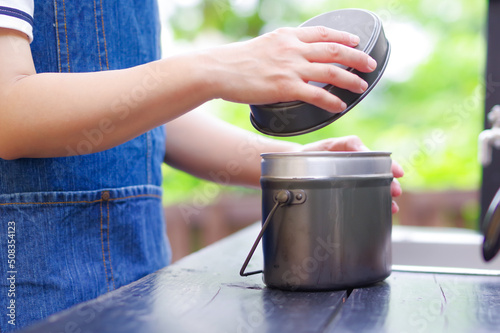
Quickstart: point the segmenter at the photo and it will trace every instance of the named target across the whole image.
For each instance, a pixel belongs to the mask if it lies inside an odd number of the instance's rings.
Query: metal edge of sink
[[[487,263],[482,257],[482,248],[483,236],[477,231],[468,229],[454,228],[421,227],[407,226],[393,226],[392,235],[392,257],[393,263],[392,270],[397,271],[422,272],[450,274],[491,275],[500,275],[500,256]]]

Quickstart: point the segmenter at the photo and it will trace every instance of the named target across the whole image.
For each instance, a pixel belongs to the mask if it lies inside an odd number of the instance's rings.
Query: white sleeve
[[[34,4],[33,0],[0,0],[0,28],[7,28],[17,30],[22,32],[29,36],[30,43],[33,39],[33,20]]]

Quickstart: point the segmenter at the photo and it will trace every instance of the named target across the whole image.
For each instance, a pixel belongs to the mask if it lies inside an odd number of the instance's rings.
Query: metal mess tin
[[[337,64],[332,64],[356,74],[368,83],[368,89],[362,94],[354,93],[329,84],[313,82],[308,83],[322,87],[331,93],[337,96],[347,104],[347,108],[343,112],[336,114],[331,113],[310,104],[300,101],[296,101],[262,105],[251,105],[251,122],[256,129],[265,134],[276,136],[293,136],[308,133],[323,127],[335,121],[345,114],[361,101],[374,87],[381,77],[387,65],[390,53],[390,45],[384,33],[381,21],[374,13],[359,9],[343,9],[330,12],[317,16],[302,24],[301,26],[322,26],[355,34],[360,37],[360,42],[356,48],[368,54],[377,61],[377,67],[372,73],[365,73]]]
[[[263,226],[240,272],[241,276],[262,273],[265,284],[270,287],[288,290],[327,290],[344,289],[367,285],[383,280],[391,274],[391,233],[392,229],[391,194],[390,188],[392,179],[390,152],[306,152],[302,153],[279,153],[263,154],[261,176]],[[246,268],[261,238],[263,243],[264,265],[263,270],[245,273]]]

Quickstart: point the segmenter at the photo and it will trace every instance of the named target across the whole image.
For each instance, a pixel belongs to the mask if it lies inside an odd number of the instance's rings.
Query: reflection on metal
[[[496,276],[500,276],[500,270],[479,269],[467,268],[442,267],[432,266],[423,266],[401,265],[392,265],[392,270],[395,271],[408,272],[425,273],[448,274],[471,275]]]

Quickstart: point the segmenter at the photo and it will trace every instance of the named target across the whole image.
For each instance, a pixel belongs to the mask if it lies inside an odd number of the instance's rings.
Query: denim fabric
[[[85,141],[77,152],[90,154],[57,158],[0,160],[0,331],[5,332],[21,328],[49,315],[127,284],[168,264],[170,260],[170,250],[166,236],[161,203],[161,165],[165,152],[165,132],[162,126],[117,147],[100,153],[90,153],[93,146],[106,134],[98,129],[87,129]],[[51,0],[35,0],[34,40],[31,46],[37,72],[86,72],[126,68],[160,58],[158,12],[155,0],[95,0],[91,1]],[[9,317],[11,300],[15,300],[15,326],[8,323],[13,317]],[[9,259],[13,258],[11,249],[15,249],[15,265],[9,268]],[[127,107],[126,100],[119,100],[120,107]],[[9,227],[14,225],[16,234],[8,233]],[[14,285],[15,295],[10,292]]]

